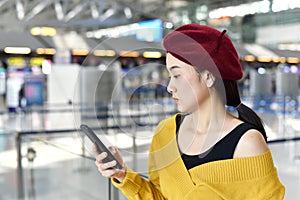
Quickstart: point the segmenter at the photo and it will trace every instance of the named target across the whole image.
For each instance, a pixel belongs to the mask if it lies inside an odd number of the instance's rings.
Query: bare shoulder
[[[245,157],[256,156],[261,154],[267,151],[268,149],[267,143],[262,135],[259,131],[254,129],[250,129],[242,136],[237,145],[234,154],[234,158]]]

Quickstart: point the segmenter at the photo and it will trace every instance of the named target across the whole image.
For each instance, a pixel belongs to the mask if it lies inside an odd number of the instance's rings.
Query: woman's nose
[[[170,80],[167,86],[167,91],[171,94],[173,94],[175,91],[175,89],[172,85],[171,80]]]

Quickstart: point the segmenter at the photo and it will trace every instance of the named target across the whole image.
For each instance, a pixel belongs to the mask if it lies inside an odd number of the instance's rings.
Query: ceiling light
[[[148,58],[161,58],[162,56],[163,55],[159,52],[153,51],[146,51],[143,53],[143,57]]]
[[[129,7],[125,7],[124,9],[124,13],[126,17],[126,18],[131,19],[132,17],[132,13],[130,8]]]
[[[27,54],[31,53],[31,49],[27,47],[5,47],[4,50],[5,53],[10,54]]]
[[[133,51],[121,51],[120,54],[121,57],[139,57],[139,52]]]

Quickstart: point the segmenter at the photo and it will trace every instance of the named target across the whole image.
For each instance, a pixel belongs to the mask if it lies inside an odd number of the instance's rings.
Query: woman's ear
[[[214,75],[208,71],[205,71],[204,78],[205,76],[205,81],[208,88],[209,86],[209,88],[213,86],[215,82],[216,79]]]

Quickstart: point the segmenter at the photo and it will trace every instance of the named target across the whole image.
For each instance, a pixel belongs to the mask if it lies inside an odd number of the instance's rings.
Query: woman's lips
[[[179,100],[178,98],[173,98],[174,101],[177,105]]]

